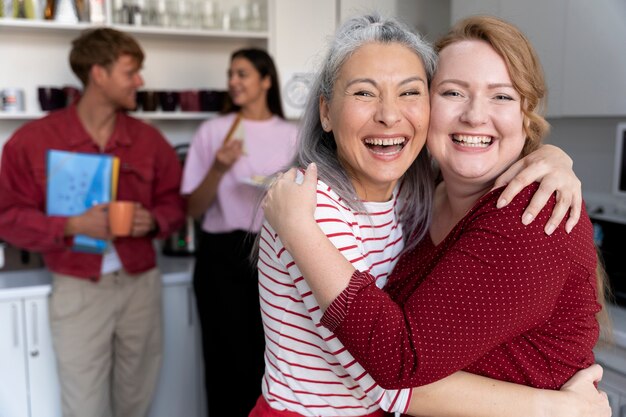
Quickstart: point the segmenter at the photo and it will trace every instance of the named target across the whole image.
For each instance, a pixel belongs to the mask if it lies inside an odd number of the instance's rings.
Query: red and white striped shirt
[[[294,262],[269,224],[265,222],[261,230],[258,266],[260,301],[266,341],[265,358],[266,367],[263,382],[263,395],[273,409],[291,411],[306,416],[357,416],[369,414],[380,408],[392,412],[406,412],[412,389],[385,390],[378,386],[333,334],[320,324],[322,313],[311,291]],[[395,192],[391,201],[379,203],[365,202],[366,214],[361,214],[350,210],[327,185],[318,180],[315,217],[319,226],[346,258],[360,271],[368,271],[377,278],[377,285],[383,286],[403,247],[402,232],[398,219],[398,206]]]

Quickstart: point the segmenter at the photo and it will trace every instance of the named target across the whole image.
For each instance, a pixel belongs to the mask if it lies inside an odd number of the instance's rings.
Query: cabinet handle
[[[37,346],[38,344],[38,315],[37,304],[34,302],[31,303],[32,323],[32,334],[33,346]]]
[[[194,309],[193,300],[193,296],[191,287],[187,288],[188,308],[188,324],[190,327],[193,326],[193,307]]]
[[[11,306],[12,315],[13,335],[13,345],[16,349],[19,345],[19,331],[18,314],[17,307],[14,303]]]

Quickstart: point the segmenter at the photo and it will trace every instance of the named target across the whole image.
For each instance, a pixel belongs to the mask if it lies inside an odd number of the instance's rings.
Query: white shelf
[[[110,26],[132,34],[142,35],[171,36],[213,38],[217,38],[221,40],[234,39],[257,39],[264,40],[268,38],[268,31],[256,31],[214,30],[204,29],[188,29],[171,27],[139,26],[119,24],[115,24]]]
[[[21,112],[16,112],[12,113],[8,112],[0,112],[0,120],[31,120],[41,117],[45,114],[43,113]]]
[[[162,111],[154,112],[130,112],[129,114],[134,117],[141,119],[150,120],[202,120],[211,118],[216,116],[217,112],[192,112],[180,111],[166,112]]]
[[[84,22],[74,23],[66,23],[53,21],[29,19],[7,18],[0,18],[0,29],[30,30],[34,29],[38,30],[59,31],[79,32],[87,28],[96,27],[96,25]]]
[[[166,112],[162,111],[154,112],[140,112],[130,112],[129,114],[139,119],[148,120],[202,120],[214,117],[218,113],[214,112],[194,112],[178,111]],[[48,113],[42,112],[5,113],[0,112],[0,120],[34,120],[44,116]]]
[[[192,29],[188,29],[172,27],[138,26],[121,24],[109,24],[99,25],[85,22],[71,23],[67,23],[44,20],[27,19],[5,18],[0,18],[0,30],[38,30],[54,32],[67,32],[72,33],[79,32],[85,29],[102,26],[107,26],[136,35],[148,35],[152,36],[177,37],[214,38],[221,40],[238,40],[242,39],[259,40],[266,40],[269,36],[269,32],[265,31],[246,31],[224,30]]]

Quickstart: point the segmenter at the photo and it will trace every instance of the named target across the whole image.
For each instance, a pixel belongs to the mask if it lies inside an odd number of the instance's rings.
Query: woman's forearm
[[[460,371],[434,383],[413,389],[408,414],[415,416],[450,417],[566,417],[583,416],[586,407],[579,407],[582,402],[564,392],[539,389],[507,382],[492,379]]]
[[[314,294],[317,302],[324,311],[342,291],[347,287],[351,277],[355,270],[353,266],[337,249],[318,226],[314,219],[301,221],[298,227],[297,233],[285,232],[281,239],[287,251],[291,254]],[[302,240],[299,235],[307,236]]]

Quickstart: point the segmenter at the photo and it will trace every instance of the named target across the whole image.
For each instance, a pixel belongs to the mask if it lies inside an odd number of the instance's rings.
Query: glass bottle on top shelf
[[[37,17],[37,8],[38,4],[34,2],[36,0],[4,0],[0,2],[0,16],[7,17],[22,19],[33,19]]]
[[[73,0],[57,0],[55,7],[54,21],[72,24],[73,23],[77,23],[79,19],[73,4]]]
[[[260,31],[267,30],[267,0],[112,0],[112,11],[113,23],[143,26],[191,29],[254,31]]]

